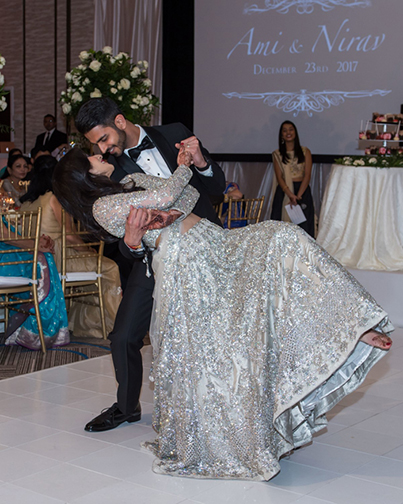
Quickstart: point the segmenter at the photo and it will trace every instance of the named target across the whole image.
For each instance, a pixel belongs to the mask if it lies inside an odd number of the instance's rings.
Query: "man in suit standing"
[[[49,151],[50,153],[63,144],[67,144],[67,134],[56,129],[56,120],[54,116],[50,114],[44,116],[43,123],[46,131],[37,136],[36,141],[34,148],[37,151]]]
[[[108,98],[92,98],[81,107],[75,121],[77,129],[93,144],[97,144],[102,153],[112,155],[107,159],[115,168],[110,178],[119,181],[128,173],[141,172],[167,179],[177,167],[177,154],[181,144],[192,154],[193,162],[192,166],[193,176],[190,182],[200,193],[200,197],[193,211],[197,215],[221,224],[211,204],[209,196],[222,194],[225,188],[225,177],[220,166],[211,159],[210,155],[200,142],[184,125],[179,123],[153,127],[142,127],[132,123],[126,119],[114,101]],[[154,278],[148,271],[151,255],[144,249],[141,239],[142,234],[135,233],[140,229],[144,216],[141,209],[132,209],[126,227],[126,235],[119,243],[119,249],[125,257],[132,261],[132,268],[117,315],[114,328],[109,336],[116,377],[118,383],[117,402],[86,425],[85,430],[95,432],[113,429],[124,422],[135,422],[141,419],[141,409],[139,401],[143,375],[141,352],[144,337],[149,329],[152,307],[152,293],[154,286]]]

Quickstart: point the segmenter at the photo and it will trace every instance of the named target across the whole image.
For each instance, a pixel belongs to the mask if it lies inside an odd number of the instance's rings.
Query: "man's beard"
[[[118,129],[116,129],[116,130],[118,134],[118,139],[117,144],[111,148],[115,148],[115,153],[112,155],[115,157],[120,157],[123,153],[126,148],[126,142],[127,136],[125,131]],[[121,152],[116,152],[116,148]],[[108,154],[109,156],[109,151]]]

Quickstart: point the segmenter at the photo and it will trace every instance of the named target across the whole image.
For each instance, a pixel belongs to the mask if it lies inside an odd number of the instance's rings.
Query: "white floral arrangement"
[[[64,114],[68,117],[75,117],[82,104],[91,98],[108,97],[115,101],[127,119],[132,122],[142,124],[149,124],[155,109],[159,104],[159,99],[151,93],[151,81],[147,76],[148,61],[140,61],[136,64],[132,63],[129,53],[121,52],[114,56],[112,47],[106,46],[100,51],[89,50],[80,52],[79,57],[82,63],[77,67],[66,73],[67,90],[62,92],[59,100]]]
[[[387,156],[383,155],[350,156],[341,157],[334,160],[336,164],[348,166],[376,167],[381,168],[403,167],[403,155],[399,153]]]
[[[0,112],[2,112],[6,109],[8,105],[5,97],[9,92],[4,89],[5,81],[4,75],[0,72]],[[0,132],[3,133],[8,133],[13,130],[10,126],[2,124],[0,124]],[[4,68],[6,61],[4,57],[0,54],[0,70]]]
[[[4,76],[0,71],[0,111],[4,111],[7,107],[7,102],[5,96],[8,92],[4,90],[4,86],[5,82]],[[0,54],[0,70],[4,68],[6,61],[4,57]]]

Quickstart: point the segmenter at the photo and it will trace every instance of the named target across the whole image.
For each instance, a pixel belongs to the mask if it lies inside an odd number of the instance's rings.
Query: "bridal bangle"
[[[140,244],[136,246],[132,246],[128,244],[125,244],[130,248],[128,249],[135,250],[139,250],[143,248],[143,246],[141,242]]]

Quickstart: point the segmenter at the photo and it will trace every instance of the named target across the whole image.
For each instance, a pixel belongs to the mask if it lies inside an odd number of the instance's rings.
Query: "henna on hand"
[[[182,212],[172,209],[168,211],[155,210],[151,210],[151,220],[142,228],[143,230],[160,229],[167,227],[173,223],[176,219],[182,215]]]

